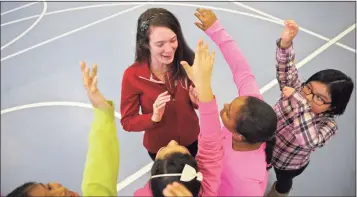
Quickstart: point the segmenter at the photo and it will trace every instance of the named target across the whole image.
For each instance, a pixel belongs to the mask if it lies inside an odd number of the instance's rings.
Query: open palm
[[[212,72],[214,60],[215,52],[209,53],[208,46],[208,44],[204,43],[202,39],[200,39],[197,45],[197,46],[195,54],[195,58],[192,66],[189,65],[186,61],[182,61],[181,64],[185,70],[187,74],[190,79],[194,84],[196,86],[203,85],[200,83],[210,83],[210,79]]]
[[[86,67],[86,63],[85,62],[81,62],[80,65],[83,79],[83,83],[85,88],[87,92],[87,95],[89,99],[94,107],[102,109],[106,109],[109,107],[110,107],[108,103],[104,97],[100,92],[97,87],[97,65],[95,64],[90,74],[90,71],[88,67]]]

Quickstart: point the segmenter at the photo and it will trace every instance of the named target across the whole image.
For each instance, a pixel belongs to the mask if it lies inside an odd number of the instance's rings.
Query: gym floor
[[[275,79],[275,42],[282,32],[284,19],[294,19],[300,26],[300,31],[295,40],[296,61],[301,79],[305,80],[317,71],[329,68],[339,69],[355,79],[356,59],[355,2],[198,2],[194,3],[184,2],[53,2],[1,2],[1,193],[5,194],[26,181],[58,181],[72,190],[80,192],[83,169],[86,157],[88,133],[93,114],[82,85],[79,61],[84,60],[90,65],[97,63],[99,67],[99,87],[106,98],[114,101],[119,112],[122,73],[134,60],[135,35],[137,19],[142,12],[151,7],[163,7],[174,13],[179,18],[187,42],[193,48],[200,37],[209,42],[211,48],[217,50],[213,78],[213,88],[221,108],[225,102],[229,102],[238,95],[229,68],[215,44],[200,30],[194,24],[195,19],[194,12],[198,6],[212,9],[243,52],[251,66],[266,101],[273,106],[280,94]],[[324,147],[313,153],[310,165],[302,175],[295,179],[291,196],[355,196],[356,118],[355,114],[356,100],[354,92],[344,115],[338,118],[339,130],[337,135]],[[118,196],[129,196],[148,180],[151,161],[142,144],[143,132],[131,133],[123,131],[119,121],[121,115],[116,112],[118,134],[120,142],[120,168],[118,184]],[[271,169],[268,190],[275,180],[275,173]]]

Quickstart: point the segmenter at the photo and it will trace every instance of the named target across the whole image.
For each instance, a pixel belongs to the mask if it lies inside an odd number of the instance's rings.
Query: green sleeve
[[[117,196],[117,192],[116,188],[119,168],[119,143],[116,130],[116,124],[114,114],[114,109],[113,102],[109,101],[107,102],[111,105],[111,109],[105,110],[94,109],[94,120],[90,128],[88,149],[84,172],[82,184],[82,190],[83,196]]]

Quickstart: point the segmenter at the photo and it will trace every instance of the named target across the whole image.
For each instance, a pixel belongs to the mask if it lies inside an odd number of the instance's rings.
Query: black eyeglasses
[[[327,102],[325,101],[319,96],[313,93],[312,88],[308,85],[310,84],[304,83],[302,85],[302,89],[305,94],[308,95],[312,94],[312,99],[314,103],[320,106],[324,105],[331,104],[331,102]]]

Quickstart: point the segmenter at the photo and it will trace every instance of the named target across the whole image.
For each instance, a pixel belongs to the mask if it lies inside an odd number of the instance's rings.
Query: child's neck
[[[245,142],[239,141],[234,140],[236,139],[232,139],[232,146],[233,150],[238,151],[244,152],[245,151],[251,151],[259,149],[262,143],[250,144],[249,144]]]

